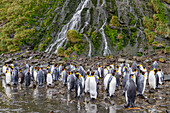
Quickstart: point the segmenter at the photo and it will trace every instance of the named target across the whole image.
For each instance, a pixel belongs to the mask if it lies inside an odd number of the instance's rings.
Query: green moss
[[[105,29],[105,33],[109,39],[111,39],[113,45],[116,45],[116,40],[115,42],[117,34],[117,30],[111,29],[110,30],[109,26],[106,26]]]
[[[110,20],[110,24],[115,27],[119,27],[120,25],[119,21],[117,16],[112,16],[112,19]]]
[[[138,29],[134,27],[130,27],[131,32],[136,32],[137,30]]]
[[[70,53],[66,50],[64,52],[64,56],[66,57],[70,57]]]
[[[164,7],[165,7],[163,3],[160,2],[160,0],[151,0],[151,3],[153,7],[153,10],[157,13],[163,14],[164,12]]]
[[[14,52],[19,50],[19,47],[18,47],[14,45],[9,45],[7,48],[9,52]]]
[[[123,34],[119,33],[121,34],[118,34],[117,39],[121,40],[122,38],[123,40]]]
[[[141,58],[142,54],[142,53],[139,52],[137,55],[138,56],[140,56]]]
[[[156,34],[155,33],[150,31],[149,29],[145,29],[144,31],[147,41],[148,39],[149,44],[152,44],[153,40],[156,38]]]
[[[40,43],[39,47],[39,51],[44,51],[47,45],[43,43]]]
[[[68,30],[66,36],[68,40],[69,41],[73,43],[81,41],[80,37],[82,36],[79,36],[79,35],[76,30]]]
[[[65,49],[63,47],[59,47],[61,48],[58,48],[57,52],[57,56],[64,56]]]
[[[122,49],[123,48],[122,43],[122,39],[119,39],[118,45],[117,48],[118,51]]]
[[[165,46],[164,53],[168,54],[166,53],[170,53],[170,46],[167,46],[166,48]]]
[[[148,29],[150,30],[154,30],[154,23],[153,19],[149,19],[149,18],[145,16],[144,18],[143,16],[143,26]]]

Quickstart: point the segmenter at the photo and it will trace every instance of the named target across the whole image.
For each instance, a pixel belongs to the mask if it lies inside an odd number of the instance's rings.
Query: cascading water
[[[71,19],[66,25],[64,25],[60,32],[56,35],[56,39],[54,43],[50,44],[50,45],[46,50],[46,52],[51,53],[54,48],[54,53],[56,53],[59,47],[61,47],[66,40],[67,40],[66,35],[67,31],[70,29],[74,29],[78,31],[79,31],[81,24],[81,13],[83,10],[87,5],[89,1],[90,0],[82,0],[80,4],[78,6],[76,10],[76,12]]]
[[[84,36],[89,43],[89,49],[88,56],[91,57],[92,49],[92,47],[91,42],[85,34],[84,35]]]
[[[106,41],[106,36],[104,32],[104,28],[106,24],[107,18],[106,19],[106,14],[103,8],[105,5],[106,7],[106,2],[107,1],[103,0],[101,6],[100,5],[100,10],[99,10],[101,14],[102,11],[103,15],[102,15],[104,18],[104,22],[102,26],[99,30],[99,31],[102,35],[102,36],[104,43],[104,50],[103,54],[104,56],[112,54],[111,53],[111,52],[108,46],[107,39]],[[98,5],[100,2],[100,0],[98,0]]]

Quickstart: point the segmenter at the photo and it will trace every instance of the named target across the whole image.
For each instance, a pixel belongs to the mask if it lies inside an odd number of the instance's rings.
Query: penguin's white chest
[[[113,77],[110,83],[109,88],[109,96],[110,96],[114,95],[116,87],[116,77]]]
[[[37,81],[37,73],[38,72],[34,71],[34,80]]]
[[[6,71],[7,67],[5,66],[4,65],[2,70],[5,75]]]
[[[95,77],[90,77],[90,97],[96,99],[97,97],[97,85]]]
[[[105,91],[107,89],[108,81],[111,75],[109,74],[107,74],[104,79],[104,85]]]
[[[52,76],[51,74],[47,74],[47,85],[52,84],[53,81]]]
[[[11,74],[10,73],[6,73],[6,84],[10,84],[11,82]]]
[[[104,75],[105,77],[108,73],[108,70],[106,69],[104,69]]]
[[[85,93],[89,92],[89,91],[90,85],[89,87],[90,83],[90,77],[87,76],[86,80],[85,81]]]
[[[153,71],[152,70],[149,74],[149,84],[150,88],[151,88],[155,89],[156,87],[156,78]]]

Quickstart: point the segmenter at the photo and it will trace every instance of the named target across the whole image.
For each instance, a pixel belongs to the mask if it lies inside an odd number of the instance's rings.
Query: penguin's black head
[[[161,69],[157,70],[160,71],[161,71]]]
[[[138,68],[141,66],[137,65],[137,69]]]
[[[134,71],[137,71],[137,69],[134,69]]]
[[[119,66],[116,67],[119,68]]]
[[[77,73],[74,75],[78,78],[79,78],[79,74]]]
[[[158,70],[156,69],[154,71],[156,74]]]
[[[94,72],[92,70],[91,75],[94,75]]]
[[[19,68],[19,72],[22,72],[21,68],[20,70]]]
[[[146,73],[144,72],[140,73],[143,75]]]
[[[88,71],[87,74],[88,75],[91,73]]]
[[[130,77],[133,78],[133,74],[130,74]]]

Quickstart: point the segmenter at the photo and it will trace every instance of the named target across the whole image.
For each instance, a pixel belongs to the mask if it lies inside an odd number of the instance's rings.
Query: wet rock
[[[118,58],[118,62],[124,63],[123,62],[126,60],[122,58]]]
[[[147,101],[149,104],[153,104],[157,101],[154,99],[147,99]]]
[[[7,63],[12,63],[13,61],[12,57],[11,59],[10,57],[9,59],[4,62]]]
[[[164,77],[164,81],[170,81],[170,75],[165,75]]]

